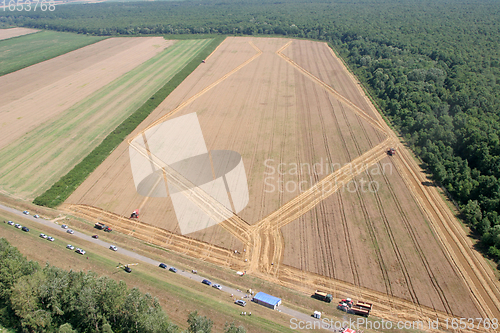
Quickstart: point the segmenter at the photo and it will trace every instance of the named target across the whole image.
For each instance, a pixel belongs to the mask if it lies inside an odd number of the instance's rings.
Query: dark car
[[[210,286],[211,286],[212,283],[210,283],[212,282],[206,279],[205,278],[202,282],[202,283],[207,285]]]
[[[93,235],[92,238],[97,239],[100,237],[97,235]]]
[[[28,229],[25,225],[23,228],[22,226],[22,231],[29,232],[29,227]]]
[[[163,263],[161,263],[160,262],[159,267],[165,269],[167,268],[167,265]]]
[[[176,273],[177,271],[178,270],[174,267],[170,267],[169,271]]]

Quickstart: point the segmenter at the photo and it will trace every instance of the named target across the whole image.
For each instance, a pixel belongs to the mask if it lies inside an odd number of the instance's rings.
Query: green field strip
[[[187,40],[178,42],[151,59],[122,76],[70,108],[55,120],[48,121],[24,137],[0,151],[7,158],[0,160],[0,185],[7,191],[17,195],[36,196],[45,191],[87,155],[115,128],[149,98],[153,94],[164,85],[202,49],[211,40]]]
[[[99,37],[51,31],[42,31],[26,35],[0,41],[0,75],[4,75],[58,56],[105,39],[107,37]]]

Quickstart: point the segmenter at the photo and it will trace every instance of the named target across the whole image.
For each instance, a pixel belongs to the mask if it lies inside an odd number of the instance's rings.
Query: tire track
[[[391,283],[386,264],[381,251],[373,222],[372,221],[367,210],[366,205],[359,191],[356,191],[357,196],[359,201],[366,225],[367,225],[371,241],[375,246],[374,246],[378,263],[383,277],[386,290],[388,295],[394,296]],[[356,149],[358,156],[362,156],[360,147],[348,118],[342,103],[339,103],[340,109],[345,122],[348,128],[351,137]],[[343,185],[348,187],[348,184]]]
[[[482,318],[500,318],[496,315],[493,315],[492,311],[498,311],[498,308],[490,307],[496,305],[498,301],[495,297],[489,296],[493,293],[484,292],[489,289],[487,282],[483,280],[484,283],[474,281],[481,281],[481,278],[477,271],[473,269],[470,260],[472,259],[463,258],[470,266],[464,265],[460,257],[461,253],[458,243],[454,239],[454,232],[445,228],[443,225],[439,225],[439,223],[444,224],[444,216],[438,217],[442,214],[436,206],[430,200],[423,189],[423,185],[419,182],[418,177],[410,167],[402,149],[398,156],[399,158],[394,159],[396,167],[405,168],[410,174],[403,178],[408,187],[412,189],[411,193],[417,204],[430,223],[438,240],[442,245],[448,257],[450,258],[457,273],[463,280],[464,284],[468,287],[477,310],[481,313]],[[421,191],[421,196],[414,193]],[[426,205],[425,199],[429,200]],[[436,219],[434,214],[439,215]],[[479,286],[482,290],[478,289]]]
[[[396,256],[396,259],[399,265],[402,269],[403,276],[411,298],[414,303],[420,305],[417,294],[414,287],[403,257],[395,238],[386,215],[382,201],[377,191],[374,194],[376,201],[377,207],[383,222],[393,250]],[[360,155],[361,151],[358,141],[354,135],[351,125],[349,123],[344,109],[342,107],[342,112],[347,123],[357,150]],[[358,123],[363,131],[365,138],[369,143],[369,147],[374,146],[358,116],[356,116]],[[356,191],[359,199],[361,201],[364,208],[364,213],[367,213],[366,207],[363,201],[363,198],[359,191]],[[371,174],[367,172],[368,179],[370,180],[370,185],[373,181],[373,178]],[[387,270],[385,274],[388,278],[387,282],[391,284]],[[373,228],[373,224],[370,219],[370,226]],[[365,219],[370,217],[365,215]],[[375,229],[372,229],[373,233],[375,233]],[[386,268],[385,262],[383,267]],[[382,255],[379,248],[380,255]],[[392,285],[391,287],[391,293],[392,291]]]
[[[349,229],[347,225],[347,219],[345,213],[345,208],[342,196],[342,193],[338,192],[338,201],[341,213],[340,214],[340,218],[343,230],[344,235],[344,239],[346,246],[351,272],[353,276],[353,280],[355,285],[360,285],[360,280],[359,275],[356,264],[354,258],[354,249],[351,240]],[[332,112],[331,113],[335,122],[336,127],[340,137],[343,150],[347,156],[349,161],[353,160],[344,137],[342,133],[336,113],[332,102],[330,98],[328,100],[330,104]]]
[[[453,311],[450,306],[448,301],[443,291],[439,285],[427,259],[424,254],[422,248],[419,243],[416,235],[407,216],[390,183],[385,173],[382,173],[385,182],[390,192],[392,198],[399,212],[403,222],[406,230],[412,241],[413,247],[415,248],[420,260],[423,264],[430,281],[440,300],[446,312],[453,315]]]
[[[301,137],[305,138],[304,142],[308,142],[307,146],[309,147],[308,153],[307,160],[314,161],[316,156],[316,151],[314,145],[314,136],[312,132],[311,107],[309,103],[303,102],[304,106],[305,114],[303,114],[304,120],[300,123],[305,123],[305,131]],[[319,233],[319,224],[317,216],[318,212],[318,205],[321,209],[322,202],[319,202],[314,208],[311,212],[311,217],[315,219],[312,221],[316,230],[317,228],[318,241],[320,244],[319,252],[320,251],[324,260],[322,260],[322,269],[324,272],[333,273],[331,276],[335,276],[334,271],[330,271],[328,266],[330,261],[325,259],[329,256],[327,256],[325,246],[324,233]],[[316,100],[318,100],[317,92],[313,84],[310,89],[312,89],[312,93],[311,91],[306,90],[306,96],[315,96]],[[317,173],[312,170],[309,170],[310,174],[310,178],[312,176],[314,184],[318,184],[319,180]],[[303,83],[303,86],[308,87],[305,83],[305,77],[301,75],[300,79]]]

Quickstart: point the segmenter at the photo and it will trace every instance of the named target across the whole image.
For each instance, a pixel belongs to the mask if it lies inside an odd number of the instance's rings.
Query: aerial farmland
[[[359,81],[344,59],[360,51],[359,65],[375,61],[361,49],[339,51],[321,35],[313,40],[266,33],[197,33],[193,38],[168,26],[172,35],[149,32],[168,28],[137,26],[128,28],[117,34],[73,33],[26,28],[0,29],[0,193],[14,201],[49,206],[56,222],[70,218],[92,231],[94,224],[106,229],[105,237],[122,236],[144,245],[142,252],[162,259],[174,254],[184,263],[198,262],[218,268],[249,284],[252,278],[309,298],[315,292],[334,302],[323,315],[341,311],[342,302],[352,298],[366,302],[375,318],[391,321],[439,321],[441,326],[459,318],[500,318],[500,289],[492,261],[486,261],[477,251],[475,238],[459,220],[462,207],[450,198],[454,189],[435,182],[426,166],[408,147],[420,137],[404,134],[381,109],[402,110],[400,103],[381,104],[366,87],[368,80]],[[434,93],[446,95],[442,90],[432,88],[428,78],[441,72],[420,69],[394,84],[382,70],[377,73],[386,81],[377,87],[393,84],[393,94],[413,94],[400,87],[410,79]],[[449,110],[440,109],[443,114],[437,121],[452,123]],[[394,54],[404,53],[402,46],[388,45]],[[433,53],[433,65],[446,63],[439,56]],[[393,60],[380,57],[381,70]],[[364,41],[345,33],[340,39]],[[109,247],[119,253],[120,244]],[[179,272],[198,272],[184,267]],[[491,69],[499,65],[490,59]],[[231,279],[232,287],[241,287]]]
[[[240,152],[245,166],[249,191],[249,204],[237,216],[207,229],[183,236],[180,232],[172,202],[169,198],[143,197],[136,192],[129,157],[129,140],[121,144],[98,169],[69,198],[63,206],[82,216],[104,220],[155,244],[203,258],[209,261],[278,280],[289,286],[312,286],[319,282],[338,295],[356,294],[380,304],[388,312],[394,299],[402,300],[398,307],[410,319],[413,305],[418,304],[428,316],[435,312],[477,317],[483,310],[470,292],[470,282],[461,274],[462,264],[452,257],[442,228],[416,190],[412,172],[407,168],[414,168],[395,135],[385,124],[343,64],[324,43],[297,40],[229,37],[136,130],[132,138],[159,123],[196,112],[209,150],[228,149]],[[122,219],[137,207],[140,211],[140,224]],[[377,185],[376,190],[348,190],[363,183]],[[389,156],[387,152],[392,147],[397,147],[397,155]]]

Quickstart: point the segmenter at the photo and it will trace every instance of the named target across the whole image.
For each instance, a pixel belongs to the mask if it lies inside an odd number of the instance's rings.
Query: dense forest
[[[157,300],[150,295],[141,293],[137,288],[129,289],[123,281],[117,282],[109,277],[99,277],[96,273],[68,271],[48,265],[42,268],[37,262],[29,261],[14,247],[9,244],[4,238],[0,238],[0,324],[13,329],[18,332],[56,332],[60,333],[99,332],[110,333],[114,332],[161,333],[180,332],[179,328],[168,320]],[[210,319],[193,312],[189,316],[187,333],[210,333],[213,325]],[[238,327],[233,323],[226,323],[224,333],[246,333],[243,327]]]
[[[500,2],[496,0],[437,0],[433,1],[407,0],[379,0],[349,1],[317,0],[247,1],[202,0],[177,2],[110,3],[60,6],[53,12],[0,13],[0,25],[14,25],[100,35],[187,34],[278,35],[327,41],[343,58],[366,87],[385,115],[427,165],[435,180],[444,187],[460,206],[464,219],[480,241],[480,248],[493,259],[500,260],[500,20]]]

